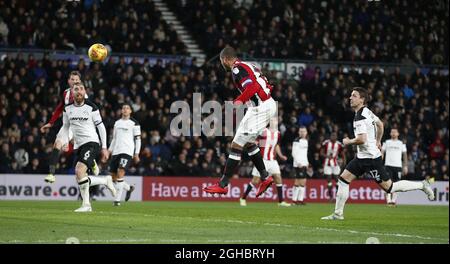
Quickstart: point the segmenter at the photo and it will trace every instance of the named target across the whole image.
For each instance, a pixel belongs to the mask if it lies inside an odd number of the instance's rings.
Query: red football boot
[[[256,197],[258,197],[262,194],[271,186],[274,181],[274,180],[272,176],[270,176],[265,179],[259,186]]]
[[[203,189],[205,192],[210,193],[227,194],[228,192],[228,187],[223,187],[225,188],[220,187],[219,183],[217,183],[212,185],[211,185],[204,188]]]

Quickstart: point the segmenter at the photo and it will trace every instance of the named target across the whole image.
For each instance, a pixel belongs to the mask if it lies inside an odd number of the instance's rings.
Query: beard
[[[78,104],[82,104],[84,101],[84,96],[78,95],[76,96],[74,96],[74,101]]]

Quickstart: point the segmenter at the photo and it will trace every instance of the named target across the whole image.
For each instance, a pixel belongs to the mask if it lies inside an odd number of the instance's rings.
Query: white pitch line
[[[206,222],[219,222],[234,223],[250,225],[259,224],[270,226],[275,226],[289,228],[297,228],[313,230],[328,231],[342,233],[360,234],[385,236],[392,237],[396,237],[413,238],[427,240],[437,240],[448,241],[448,239],[431,237],[427,237],[418,235],[405,234],[395,233],[385,233],[362,231],[343,229],[326,228],[318,227],[311,227],[299,225],[295,225],[274,223],[265,222],[261,223],[249,221],[220,219],[207,219],[190,217],[174,216],[151,215],[147,214],[142,214],[143,216],[150,217],[162,217],[178,219],[187,219]],[[116,214],[120,215],[137,214],[137,213],[108,212],[100,211],[97,213],[108,214]]]
[[[149,238],[135,239],[132,238],[128,239],[121,239],[88,239],[78,241],[81,243],[102,243],[100,244],[109,243],[145,243],[143,242],[152,243],[157,243],[168,244],[166,243],[182,244],[205,243],[205,241],[201,240],[180,240],[162,239],[158,240]],[[266,240],[220,240],[217,239],[213,240],[207,240],[206,243],[230,243],[234,244],[239,243],[268,244],[359,244],[353,241],[288,241]],[[18,240],[4,241],[0,241],[0,243],[22,243],[37,243],[41,244],[58,243],[64,243],[67,241],[60,239],[58,240],[48,240],[26,241]],[[411,242],[402,243],[400,244],[418,244]],[[383,244],[399,244],[392,242],[387,242]]]
[[[176,216],[155,215],[134,213],[98,211],[93,212],[99,214],[122,215],[141,215],[147,217],[161,217],[177,219],[187,219],[206,222],[218,222],[233,223],[251,225],[259,224],[271,226],[275,226],[289,228],[299,228],[307,230],[314,230],[327,231],[341,233],[362,234],[366,235],[379,236],[396,237],[413,238],[427,240],[433,240],[448,241],[448,239],[444,238],[428,237],[424,236],[407,234],[395,233],[385,233],[362,231],[353,230],[345,229],[340,229],[317,227],[311,227],[299,225],[282,224],[265,222],[261,223],[251,221],[247,221],[228,219],[207,219],[190,217]],[[28,208],[14,208],[15,210],[20,209],[30,209]],[[70,210],[64,210],[62,211],[73,212]]]

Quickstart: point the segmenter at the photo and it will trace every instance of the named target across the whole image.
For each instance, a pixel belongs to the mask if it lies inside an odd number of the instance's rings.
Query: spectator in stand
[[[444,156],[446,149],[445,150],[445,145],[441,142],[441,138],[438,136],[430,146],[429,148],[429,152],[430,158],[435,159],[440,159]]]
[[[212,63],[200,67],[187,65],[182,62],[162,63],[151,65],[146,62],[140,63],[134,60],[126,62],[122,59],[104,64],[86,64],[81,60],[73,66],[69,61],[31,56],[20,53],[14,56],[6,56],[0,63],[0,143],[2,147],[0,154],[0,173],[18,173],[27,171],[27,167],[35,171],[40,167],[48,167],[47,158],[59,124],[46,135],[40,134],[37,129],[49,120],[51,111],[58,101],[67,74],[73,70],[82,70],[91,100],[100,106],[105,125],[110,135],[121,103],[129,102],[139,109],[134,116],[142,123],[142,145],[141,162],[130,167],[131,174],[171,175],[201,174],[215,176],[220,175],[227,153],[228,138],[207,136],[193,137],[173,135],[168,128],[173,117],[170,113],[170,105],[176,100],[184,100],[191,105],[194,91],[208,91],[203,94],[203,101],[232,97],[236,91],[230,87],[231,80],[217,64]],[[349,87],[360,85],[370,89],[376,97],[372,102],[374,111],[386,123],[387,129],[395,124],[401,128],[411,155],[409,159],[410,172],[416,172],[418,178],[425,177],[432,160],[436,160],[438,173],[444,164],[448,167],[448,123],[449,95],[448,76],[444,72],[432,70],[425,72],[415,70],[409,74],[393,71],[365,70],[360,72],[355,70],[344,71],[342,67],[335,67],[328,70],[314,69],[311,80],[302,79],[295,81],[277,80],[274,76],[274,96],[279,103],[280,129],[282,136],[281,148],[284,153],[290,153],[290,146],[286,142],[292,141],[299,122],[307,124],[312,149],[333,131],[338,131],[338,139],[352,133],[350,120],[354,117],[348,106]],[[57,173],[72,173],[73,152],[69,151],[61,156]],[[414,96],[409,99],[392,100],[403,96],[401,89],[406,84],[414,89]],[[15,153],[23,153],[17,157],[28,156],[29,164],[21,170],[18,162],[13,162]],[[289,161],[284,168],[286,175],[290,175],[292,168]],[[45,70],[45,74],[34,74],[39,67]],[[38,166],[32,167],[34,158],[39,162]],[[246,176],[247,171],[243,168],[241,176]],[[440,143],[435,138],[435,132],[439,135]],[[311,175],[319,175],[316,168]],[[354,155],[349,148],[347,155]],[[333,100],[324,100],[331,95]],[[216,88],[208,90],[212,84]],[[243,163],[249,162],[244,158]]]

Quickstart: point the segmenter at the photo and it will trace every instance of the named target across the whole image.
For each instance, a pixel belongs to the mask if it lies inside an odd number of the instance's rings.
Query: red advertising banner
[[[241,197],[250,181],[248,178],[232,179],[229,187],[229,191],[227,195],[210,194],[203,192],[203,188],[218,181],[218,178],[188,177],[143,177],[143,200],[153,200],[162,201],[160,200],[175,201],[181,200],[188,201],[236,201]],[[348,203],[385,203],[385,193],[374,181],[366,180],[357,180],[351,183]],[[311,179],[307,181],[305,202],[328,202],[329,199],[326,180]],[[255,198],[256,190],[252,190],[248,197],[248,201],[257,201],[272,202],[277,201],[277,191],[274,183],[266,192],[258,198]],[[283,179],[283,188],[285,200],[289,202],[291,200],[293,192],[293,179]]]

